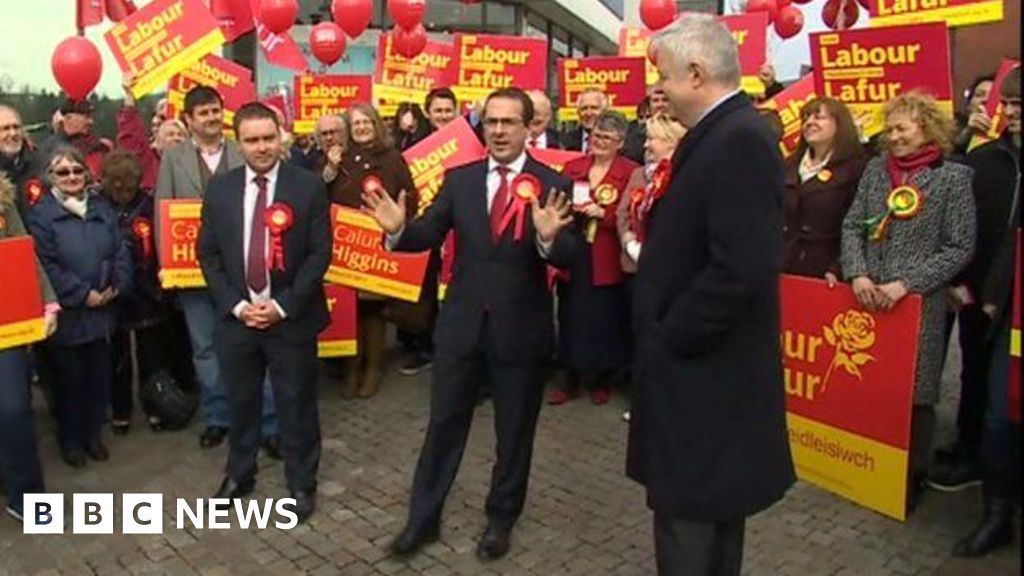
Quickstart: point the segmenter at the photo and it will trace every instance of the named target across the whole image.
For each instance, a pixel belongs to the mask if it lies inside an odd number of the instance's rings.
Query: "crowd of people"
[[[233,139],[225,133],[223,98],[202,85],[187,92],[180,119],[166,118],[163,107],[147,126],[127,88],[113,143],[93,135],[89,103],[68,100],[55,134],[37,145],[27,140],[17,110],[0,104],[0,238],[32,235],[39,264],[47,338],[34,346],[0,350],[0,462],[10,515],[22,517],[22,494],[45,491],[29,391],[35,376],[51,394],[61,458],[75,469],[109,459],[104,427],[123,435],[132,429],[134,384],[165,377],[198,391],[204,449],[229,441],[230,456],[218,497],[242,498],[252,490],[259,448],[283,462],[301,521],[314,512],[320,436],[316,404],[316,334],[327,324],[321,281],[330,256],[329,203],[367,210],[385,229],[387,250],[432,251],[420,302],[403,304],[365,291],[358,294],[358,356],[323,364],[345,399],[371,399],[383,383],[387,325],[393,322],[408,353],[399,372],[410,376],[432,367],[431,416],[413,482],[408,523],[391,548],[405,556],[439,536],[443,505],[458,469],[475,406],[488,395],[496,410],[496,460],[478,554],[484,560],[503,557],[526,497],[534,434],[544,388],[539,369],[554,356],[566,375],[546,398],[555,407],[587,394],[594,405],[606,404],[614,390],[632,391],[628,474],[646,486],[654,516],[659,572],[684,575],[695,564],[738,574],[745,517],[777,501],[795,479],[786,438],[778,334],[778,274],[849,283],[863,309],[885,314],[910,294],[923,297],[911,430],[908,510],[913,510],[925,485],[948,492],[984,483],[983,521],[955,547],[956,555],[977,556],[1011,540],[1017,460],[1007,389],[1015,234],[1020,230],[1020,68],[995,87],[991,75],[975,81],[954,124],[929,95],[911,91],[895,97],[884,106],[884,131],[876,143],[865,138],[845,104],[820,96],[802,106],[800,145],[788,159],[779,155],[779,134],[739,88],[735,42],[713,19],[687,17],[654,36],[660,79],[631,123],[596,89],[577,97],[578,125],[558,132],[548,95],[511,88],[495,91],[466,117],[487,149],[487,159],[449,171],[432,205],[423,207],[402,152],[460,117],[460,104],[449,87],[436,88],[420,103],[406,102],[388,119],[367,102],[317,120],[312,135],[285,136],[281,111],[254,102],[235,112]],[[204,199],[198,253],[208,288],[162,290],[158,277],[159,200]],[[963,356],[956,443],[931,454],[942,370],[954,322]],[[999,92],[1007,127],[999,139],[969,150],[971,139],[991,126],[983,106],[989,91]],[[436,289],[447,232],[456,231],[453,277],[442,302]],[[539,147],[582,152],[557,172],[530,156]],[[262,217],[286,204],[288,221],[276,230]],[[769,96],[782,89],[768,65],[762,75]],[[285,237],[282,263],[268,249],[274,235]],[[524,239],[509,212],[520,202]],[[146,423],[156,431],[170,426],[150,412]],[[523,185],[537,192],[522,201]]]

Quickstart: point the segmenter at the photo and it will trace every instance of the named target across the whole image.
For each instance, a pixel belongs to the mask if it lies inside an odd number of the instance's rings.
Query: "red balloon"
[[[769,24],[773,23],[777,18],[779,9],[779,5],[776,0],[748,0],[745,11],[748,13],[765,12],[768,14],[769,20]]]
[[[312,28],[309,39],[310,50],[316,59],[327,66],[331,66],[341,58],[345,51],[346,43],[344,31],[335,22],[321,22]]]
[[[793,6],[785,6],[779,9],[778,16],[774,23],[774,28],[776,32],[781,38],[786,39],[793,37],[800,32],[804,24],[804,17],[801,11],[797,8]]]
[[[858,20],[860,10],[856,0],[828,0],[822,9],[822,20],[828,27],[834,30],[839,29],[839,15],[841,2],[845,2],[845,7],[843,10],[843,24],[841,29],[851,29]]]
[[[275,34],[281,34],[290,29],[293,24],[298,13],[298,4],[297,0],[260,0],[258,15],[259,19],[269,31]]]
[[[417,25],[421,23],[426,9],[426,0],[388,0],[387,4],[389,14],[398,26],[407,30],[412,30]]]
[[[57,45],[51,59],[51,69],[58,84],[70,99],[77,100],[85,99],[98,83],[102,73],[102,59],[99,51],[91,41],[83,37],[73,36],[64,40]]]
[[[807,4],[813,2],[813,0],[793,0],[791,1],[795,4],[802,4],[800,5]],[[869,0],[862,0],[866,2]]]
[[[407,58],[412,59],[423,51],[426,46],[427,40],[427,34],[422,24],[418,24],[413,28],[408,30],[399,26],[391,30],[393,48],[401,55]]]
[[[650,30],[655,31],[665,27],[670,24],[675,20],[677,13],[676,3],[672,0],[641,0],[639,7],[640,18],[643,22]]]
[[[864,10],[869,12],[870,13],[871,6],[870,5],[870,0],[857,0],[858,2]]]
[[[348,36],[353,39],[361,35],[367,28],[372,20],[373,10],[372,0],[334,0],[332,4],[332,12],[334,21],[339,24]]]

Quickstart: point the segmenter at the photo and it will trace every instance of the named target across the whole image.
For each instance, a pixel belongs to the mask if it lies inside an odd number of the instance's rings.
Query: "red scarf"
[[[629,195],[629,206],[630,226],[640,242],[644,242],[646,234],[646,218],[653,206],[667,192],[671,169],[671,163],[668,159],[664,159],[655,166],[648,181],[644,187],[632,190]]]
[[[940,159],[943,153],[940,147],[934,143],[928,145],[916,152],[903,157],[887,156],[887,168],[890,178],[891,187],[895,188],[905,184],[918,172]]]

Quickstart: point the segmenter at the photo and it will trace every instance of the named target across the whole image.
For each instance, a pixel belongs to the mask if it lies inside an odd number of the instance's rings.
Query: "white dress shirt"
[[[531,138],[529,142],[531,146],[540,149],[548,149],[548,136],[547,129],[539,135],[539,136],[535,138]]]
[[[725,101],[739,93],[739,89],[733,90],[722,96],[713,103],[705,110],[701,114],[694,124],[694,126],[698,125],[705,117],[718,107],[722,105]]]
[[[199,152],[202,159],[205,163],[211,174],[216,173],[218,166],[219,166],[224,152],[225,146],[224,140],[222,139],[217,149],[213,152],[208,152],[201,147],[197,141],[193,140],[193,144]]]
[[[257,174],[253,169],[246,164],[245,175],[245,186],[243,200],[243,266],[247,277],[253,213],[257,208],[256,204],[259,188],[255,181]],[[271,301],[283,319],[286,315],[279,304],[271,298],[271,280],[268,268],[266,288],[261,292],[257,293],[247,286],[249,301],[242,300],[233,308],[233,314],[241,320],[241,311],[250,303],[258,303],[266,301]],[[274,202],[275,192],[280,165],[279,161],[273,168],[263,175],[267,180],[266,204],[258,209],[264,211]],[[270,263],[271,256],[269,249],[271,239],[269,229],[265,235],[266,240],[264,248],[266,262]]]

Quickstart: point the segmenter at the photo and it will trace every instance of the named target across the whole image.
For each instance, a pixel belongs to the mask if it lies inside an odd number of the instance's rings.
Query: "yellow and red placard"
[[[864,135],[869,137],[881,132],[883,126],[882,109],[885,103],[897,95],[916,89],[929,93],[934,96],[943,110],[952,116],[953,104],[948,29],[942,22],[917,25],[816,33],[810,35],[811,55],[816,94],[835,98],[845,103],[859,122]]]
[[[496,89],[515,86],[527,90],[536,89],[545,91],[547,80],[547,41],[543,39],[496,35],[456,34],[454,44],[455,57],[454,66],[456,74],[452,88],[461,102],[466,103],[484,99]]]
[[[1015,266],[1013,290],[1012,319],[1010,341],[1009,400],[1010,418],[1019,424],[1021,420],[1021,398],[1022,394],[1021,377],[1021,317],[1022,307],[1021,300],[1022,296],[1021,291],[1021,232],[1018,228],[1016,239],[1015,254]]]
[[[645,85],[652,86],[659,80],[659,74],[657,68],[654,64],[648,57],[648,51],[652,33],[646,29],[627,27],[621,27],[619,38],[619,56],[630,57],[640,57],[645,59]]]
[[[921,304],[920,296],[908,296],[889,312],[864,312],[847,284],[830,289],[824,281],[783,275],[781,282],[782,349],[790,445],[798,477],[893,518],[904,520],[911,411],[915,379]]]
[[[372,293],[412,302],[418,302],[429,258],[429,252],[413,253],[389,252],[383,248],[383,230],[371,217],[357,210],[332,204],[331,215],[333,238],[333,257],[325,278],[327,281]]]
[[[404,57],[392,48],[392,34],[381,34],[378,41],[376,68],[373,78],[375,95],[378,99],[397,102],[416,102],[422,106],[428,92],[435,87],[450,86],[453,82],[453,73],[454,47],[450,44],[428,39],[426,46],[420,54],[411,59]]]
[[[213,88],[220,94],[224,101],[224,127],[229,130],[233,125],[234,114],[242,105],[257,100],[257,90],[252,78],[252,70],[223,58],[210,54],[171,78],[168,84],[168,92],[167,96],[170,116],[174,117],[183,111],[185,94],[195,86],[201,85]]]
[[[766,101],[761,107],[775,110],[779,113],[783,128],[783,135],[780,141],[780,149],[783,155],[787,158],[795,152],[801,136],[801,110],[806,103],[816,97],[814,86],[814,79],[812,75],[807,75],[789,86],[784,90]]]
[[[418,216],[422,215],[433,202],[442,185],[446,170],[482,159],[486,156],[486,151],[464,117],[462,116],[405,151],[402,155],[408,165],[419,195]]]
[[[160,201],[158,211],[160,236],[158,240],[160,270],[159,275],[162,287],[166,289],[179,288],[199,288],[207,286],[198,260],[197,249],[197,242],[201,225],[202,199],[171,199]]]
[[[719,17],[720,21],[728,27],[737,44],[741,75],[741,89],[752,95],[762,95],[765,91],[765,86],[758,76],[759,69],[767,60],[767,29],[769,22],[767,12],[746,13]]]
[[[972,150],[976,147],[999,138],[1006,126],[1006,118],[1003,111],[1000,87],[1007,74],[1012,70],[1020,66],[1020,60],[1004,58],[993,81],[992,86],[985,104],[985,110],[991,120],[991,126],[988,132],[984,134],[975,134],[972,138],[968,148]]]
[[[135,74],[135,82],[132,88],[133,96],[139,98],[162,86],[174,75],[186,69],[223,44],[226,40],[217,21],[201,0],[154,0],[113,26],[104,37],[122,72]]]
[[[541,163],[556,171],[561,172],[567,163],[584,156],[583,152],[554,149],[528,148],[528,153],[532,158]]]
[[[358,102],[373,103],[373,87],[372,77],[368,75],[297,75],[294,79],[294,107],[295,117],[293,125],[296,132],[309,133],[314,130],[317,119],[326,115],[343,113],[353,104]]]
[[[1003,0],[868,0],[868,11],[870,15],[870,26],[875,28],[892,26],[933,22],[944,22],[950,27],[964,26],[1001,21],[1004,17],[1003,8]]]
[[[24,345],[44,339],[46,335],[45,330],[42,298],[33,241],[29,235],[15,238],[0,240],[0,262],[4,262],[0,269],[0,285],[4,286],[3,296],[0,300],[0,350]]]
[[[598,89],[606,94],[610,108],[620,111],[630,119],[636,118],[636,108],[646,97],[645,66],[646,58],[628,57],[588,57],[586,58],[560,58],[557,63],[559,92],[559,105],[558,116],[561,121],[578,121],[578,115],[575,105],[578,95],[586,89]]]
[[[358,354],[357,339],[357,300],[356,291],[350,288],[330,283],[324,283],[324,289],[327,305],[330,316],[330,324],[318,336],[318,358],[330,358],[354,356]]]

